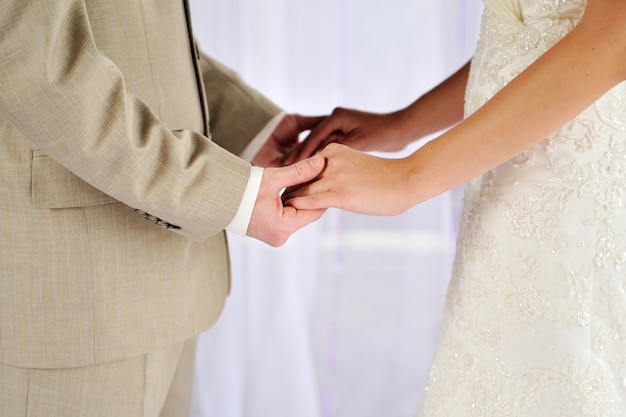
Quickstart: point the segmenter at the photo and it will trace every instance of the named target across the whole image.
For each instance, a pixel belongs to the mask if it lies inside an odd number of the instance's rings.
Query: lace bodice
[[[539,17],[563,19],[566,15],[575,18],[580,18],[586,4],[586,0],[484,0],[485,5],[502,18],[509,21],[522,23],[527,22]]]
[[[474,71],[479,73],[471,79],[468,88],[466,99],[466,112],[471,113],[556,43],[577,25],[582,17],[586,4],[586,0],[485,0],[485,10],[481,30],[481,36],[473,62]]]
[[[623,82],[542,142],[466,185],[454,270],[448,293],[441,333],[430,382],[418,416],[617,417],[626,414],[626,86]],[[472,63],[466,96],[466,114],[473,112],[575,27],[583,16],[586,0],[486,0],[480,38]]]

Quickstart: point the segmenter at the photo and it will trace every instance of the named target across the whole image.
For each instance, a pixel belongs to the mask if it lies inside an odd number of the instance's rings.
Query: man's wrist
[[[259,191],[263,175],[264,168],[252,166],[247,185],[240,205],[235,215],[225,230],[244,236],[246,235],[254,207]]]

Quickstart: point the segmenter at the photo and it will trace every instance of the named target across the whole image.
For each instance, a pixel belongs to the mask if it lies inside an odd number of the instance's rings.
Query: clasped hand
[[[409,164],[401,160],[379,158],[359,152],[339,143],[344,143],[364,151],[402,149],[406,144],[401,141],[401,136],[391,137],[387,126],[397,118],[397,114],[381,115],[337,108],[330,117],[309,118],[293,115],[286,116],[253,160],[254,164],[274,168],[265,168],[259,193],[255,204],[247,234],[274,246],[282,246],[293,232],[321,217],[326,208],[333,207],[359,213],[375,215],[394,215],[402,213],[410,207],[405,186],[408,178]],[[297,143],[297,134],[310,129],[311,133],[304,142]],[[387,135],[386,140],[381,140],[381,135]],[[282,163],[288,166],[279,167]]]
[[[378,215],[395,215],[403,213],[412,205],[408,198],[408,190],[407,183],[411,177],[411,166],[406,160],[378,158],[358,151],[397,151],[402,149],[410,142],[409,137],[403,130],[403,112],[382,114],[339,108],[313,128],[309,136],[292,149],[284,162],[289,163],[318,153],[325,158],[325,169],[315,180],[302,185],[287,189],[283,196],[284,203],[297,209],[320,209],[332,207],[363,214]]]
[[[293,207],[298,210],[317,210],[333,207],[357,213],[373,215],[397,215],[406,211],[411,205],[407,194],[410,165],[403,159],[385,159],[359,152],[341,144],[331,143],[316,155],[324,158],[325,166],[321,174],[313,181],[287,189],[282,198],[284,205]]]

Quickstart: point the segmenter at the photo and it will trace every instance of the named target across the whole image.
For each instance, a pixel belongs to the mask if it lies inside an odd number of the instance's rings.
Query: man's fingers
[[[289,198],[285,201],[286,206],[290,206],[300,211],[320,210],[320,209],[324,210],[331,207],[339,207],[333,196],[333,193],[329,192],[321,192],[321,193],[302,195],[297,195]]]
[[[281,196],[282,201],[284,206],[287,204],[287,201],[297,196],[307,195],[308,193],[310,183],[305,183],[307,184],[303,184],[289,187],[285,189]]]
[[[313,155],[321,149],[328,143],[339,141],[342,135],[330,132],[332,133],[325,136],[319,136],[313,139],[308,138],[296,145],[289,155],[287,157],[285,161],[288,163],[292,163],[311,156]]]
[[[325,159],[320,155],[314,155],[313,157],[300,161],[286,167],[282,168],[286,173],[286,177],[282,181],[281,188],[296,186],[311,181],[321,174],[325,166]]]
[[[319,219],[324,213],[327,209],[321,209],[303,210],[297,209],[293,207],[288,206],[283,210],[285,210],[284,214],[290,218],[289,222],[294,229],[294,231],[299,229]]]
[[[330,119],[326,119],[318,124],[304,140],[295,146],[291,153],[285,159],[285,163],[289,164],[312,155],[320,147],[320,143],[333,133],[334,129],[333,125],[329,123]]]

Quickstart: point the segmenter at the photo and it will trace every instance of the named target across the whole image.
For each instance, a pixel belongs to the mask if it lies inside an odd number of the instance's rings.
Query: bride
[[[318,151],[326,160],[326,171],[318,181],[285,194],[285,202],[299,208],[335,207],[373,215],[396,215],[427,199],[466,182],[464,204],[453,275],[448,293],[442,328],[427,391],[418,416],[621,416],[626,414],[626,88],[626,6],[625,0],[486,0],[479,43],[471,63],[405,109],[384,115],[339,109],[310,135],[286,162],[291,162]],[[450,130],[403,159],[384,159],[356,151],[398,151],[411,141],[452,126]]]

